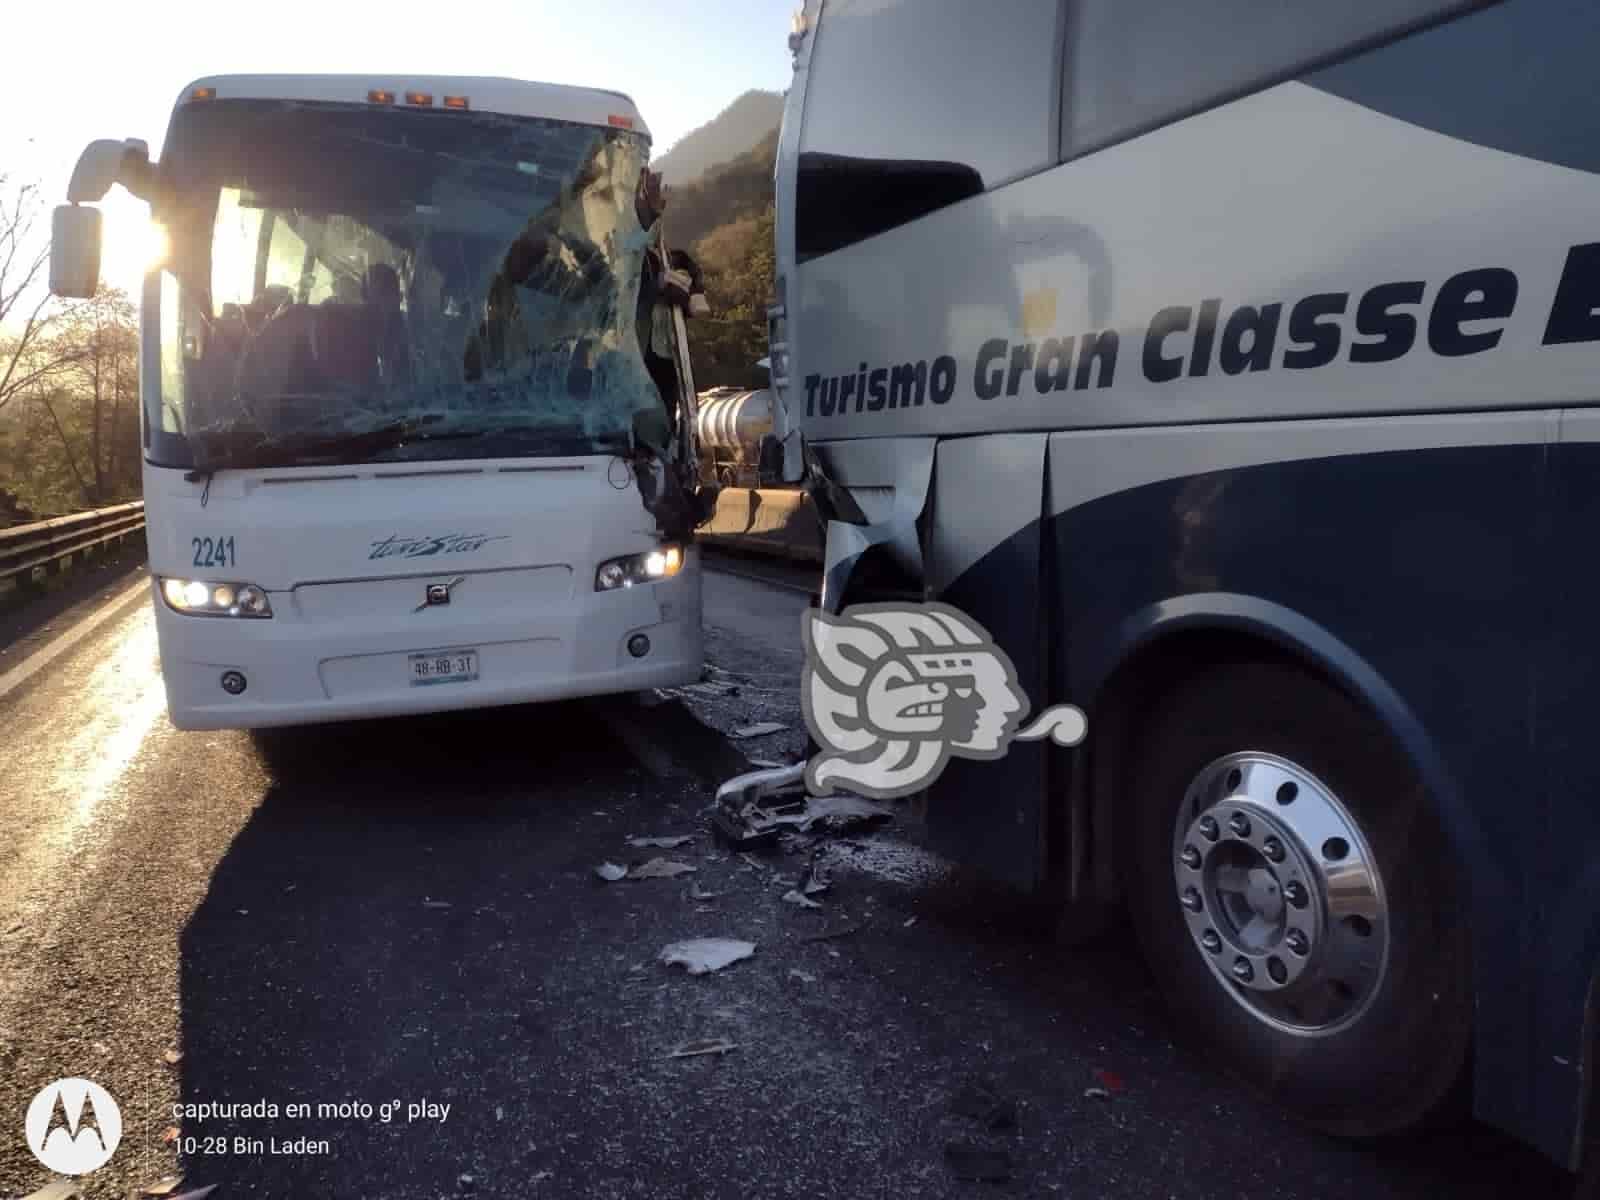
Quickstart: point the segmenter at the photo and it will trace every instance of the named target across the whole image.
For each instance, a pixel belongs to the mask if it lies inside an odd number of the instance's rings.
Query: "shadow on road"
[[[647,792],[652,785],[582,705],[553,704],[399,720],[263,732],[254,739],[273,783],[213,875],[209,892],[180,938],[184,1104],[266,1102],[279,1115],[183,1123],[183,1132],[219,1154],[189,1153],[191,1181],[224,1184],[231,1195],[449,1195],[472,1170],[477,1148],[517,1143],[516,1156],[537,1151],[538,1138],[517,1122],[532,1119],[538,1083],[519,1075],[520,1050],[547,1037],[542,991],[586,934],[581,920],[545,898],[593,867],[580,833],[622,820],[614,799]],[[288,1117],[288,1104],[372,1104],[374,1115]],[[451,1105],[442,1124],[436,1114],[408,1123],[409,1105]],[[380,1106],[397,1100],[402,1108],[385,1123]],[[296,1146],[298,1137],[329,1146]]]

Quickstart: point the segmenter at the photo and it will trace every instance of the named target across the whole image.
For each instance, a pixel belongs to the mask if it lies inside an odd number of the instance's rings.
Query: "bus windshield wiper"
[[[443,418],[437,413],[419,418],[403,419],[359,431],[321,432],[275,437],[251,430],[242,442],[222,441],[220,436],[197,431],[190,440],[195,449],[195,474],[209,474],[223,468],[311,465],[306,460],[324,460],[334,463],[358,462],[412,441],[472,435],[464,432],[428,432],[426,426]]]

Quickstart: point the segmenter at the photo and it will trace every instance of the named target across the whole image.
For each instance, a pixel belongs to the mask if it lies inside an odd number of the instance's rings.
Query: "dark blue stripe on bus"
[[[1508,0],[1308,75],[1302,82],[1382,113],[1451,137],[1536,160],[1587,171],[1600,171],[1600,105],[1596,104],[1595,73],[1600,56],[1600,6],[1592,0]]]
[[[1019,531],[965,573],[941,596],[982,620],[1012,657],[1039,641],[1032,606],[1014,595],[1033,586],[1059,608],[1054,662],[1028,672],[1033,711],[1064,700],[1086,705],[1129,648],[1144,613],[1190,609],[1186,619],[1223,627],[1253,623],[1342,681],[1378,679],[1382,687],[1356,687],[1380,714],[1388,706],[1375,693],[1397,696],[1417,732],[1395,735],[1429,765],[1424,769],[1473,882],[1473,936],[1478,988],[1478,1114],[1565,1162],[1579,1115],[1584,1005],[1600,950],[1600,754],[1590,750],[1600,721],[1600,674],[1594,670],[1594,596],[1600,593],[1600,567],[1586,551],[1600,525],[1600,445],[1445,448],[1276,463],[1164,481],[1101,498]],[[999,764],[965,764],[966,806],[1003,829],[1030,808],[988,773]],[[1052,576],[1035,585],[1029,571],[1043,553]],[[941,811],[956,814],[958,798],[952,791]],[[1047,778],[1031,761],[1025,776]]]

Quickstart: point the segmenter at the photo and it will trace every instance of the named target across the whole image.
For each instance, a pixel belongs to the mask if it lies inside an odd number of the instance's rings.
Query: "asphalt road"
[[[617,700],[276,732],[177,734],[166,721],[148,604],[136,599],[0,702],[0,1197],[23,1196],[51,1180],[23,1143],[22,1114],[34,1092],[58,1076],[91,1077],[119,1100],[126,1129],[112,1162],[85,1180],[85,1196],[115,1197],[173,1174],[229,1197],[881,1197],[1007,1194],[1046,1197],[1558,1197],[1571,1184],[1537,1157],[1476,1126],[1378,1151],[1331,1142],[1293,1126],[1169,1040],[1161,1008],[1125,936],[1069,952],[1042,939],[1037,909],[924,853],[910,819],[813,847],[834,880],[815,911],[781,901],[809,855],[729,856],[706,835],[707,778],[733,759],[723,734],[771,719],[783,732],[734,742],[752,759],[783,760],[804,748],[794,687],[803,596],[744,579],[712,577],[706,607],[713,666],[705,683],[648,707]],[[702,935],[754,941],[755,956],[699,978],[657,961],[665,944]],[[980,1080],[1016,1106],[1016,1127],[996,1131],[950,1110],[961,1089]],[[959,1182],[944,1158],[951,1141],[1005,1152],[1009,1183]],[[593,868],[661,855],[695,867],[679,878],[602,883]],[[630,835],[692,834],[678,850],[629,848]],[[734,1049],[671,1059],[684,1044],[721,1037]],[[104,600],[98,595],[54,621],[58,633]],[[209,1118],[173,1106],[256,1106]]]

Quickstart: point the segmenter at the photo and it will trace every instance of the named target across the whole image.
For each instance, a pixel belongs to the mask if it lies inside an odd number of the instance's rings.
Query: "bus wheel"
[[[1137,749],[1126,865],[1133,916],[1144,948],[1178,1021],[1218,1054],[1223,1066],[1305,1121],[1342,1136],[1368,1137],[1402,1132],[1451,1110],[1464,1082],[1471,1014],[1466,909],[1452,876],[1445,840],[1414,771],[1378,722],[1335,689],[1291,667],[1264,663],[1227,665],[1182,685],[1159,706]]]

